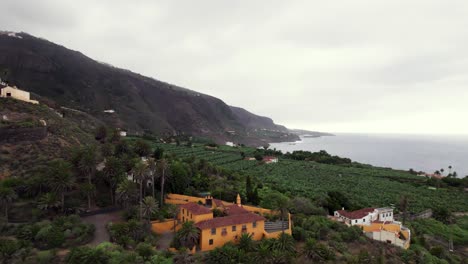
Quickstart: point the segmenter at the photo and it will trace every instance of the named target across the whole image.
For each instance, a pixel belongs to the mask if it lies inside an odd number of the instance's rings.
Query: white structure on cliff
[[[30,98],[30,94],[29,92],[18,89],[16,86],[10,87],[11,86],[6,86],[0,90],[0,97],[5,98],[12,98],[23,101],[35,104],[39,104],[39,102],[35,100],[31,100]]]

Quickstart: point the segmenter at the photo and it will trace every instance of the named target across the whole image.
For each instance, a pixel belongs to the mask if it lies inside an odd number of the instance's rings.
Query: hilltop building
[[[277,238],[283,231],[288,234],[292,233],[290,217],[289,213],[287,221],[270,221],[264,216],[276,214],[270,210],[241,204],[241,196],[237,196],[236,202],[232,203],[216,199],[207,194],[204,198],[174,194],[169,194],[165,200],[166,203],[179,205],[179,212],[177,216],[177,220],[171,220],[160,222],[152,222],[152,230],[158,233],[170,232],[174,226],[177,231],[183,223],[191,220],[200,231],[199,244],[197,250],[202,251],[208,251],[220,247],[229,242],[236,242],[242,234],[246,233],[251,234],[253,240],[260,240],[263,238]],[[224,216],[215,217],[213,213],[215,209],[222,212]]]
[[[12,98],[26,102],[28,102],[34,104],[39,104],[39,102],[35,100],[31,100],[30,97],[30,93],[26,91],[18,89],[16,86],[11,87],[10,85],[0,89],[0,97],[5,98]]]
[[[273,163],[277,163],[278,162],[278,158],[273,156],[267,156],[263,157],[263,162],[265,162],[267,164]]]
[[[362,229],[366,236],[372,239],[392,244],[407,249],[410,245],[411,232],[408,228],[402,225],[402,223],[394,220],[393,208],[364,208],[356,211],[347,211],[343,209],[334,212],[334,219],[337,221],[342,222],[349,226],[358,226]]]

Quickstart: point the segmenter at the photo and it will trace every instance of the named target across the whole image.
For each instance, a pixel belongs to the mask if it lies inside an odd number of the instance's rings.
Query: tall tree
[[[189,222],[184,222],[181,228],[176,234],[176,238],[178,242],[181,246],[186,248],[191,249],[196,245],[198,245],[200,235],[200,231],[199,229],[195,227],[194,223],[191,221],[187,221]]]
[[[14,200],[16,200],[18,197],[16,193],[12,188],[6,187],[0,187],[0,202],[2,205],[4,209],[4,213],[7,223],[9,219],[9,209]]]
[[[109,184],[110,190],[111,203],[115,205],[115,193],[117,185],[125,179],[125,168],[121,160],[115,157],[109,157],[106,161],[105,166],[103,170],[103,174],[108,184]]]
[[[160,194],[160,205],[162,206],[164,203],[164,187],[166,179],[166,173],[168,166],[168,161],[165,159],[161,159],[159,162],[159,167],[161,171],[160,178],[160,189],[161,187]]]
[[[123,180],[122,182],[118,184],[116,191],[117,200],[121,202],[124,208],[128,208],[128,203],[134,200],[137,192],[137,187],[136,189],[135,183],[129,180]]]
[[[65,209],[65,193],[74,186],[75,182],[75,178],[73,176],[71,172],[71,164],[63,160],[58,159],[51,162],[49,167],[48,176],[46,180],[51,189],[61,196],[61,203],[62,211],[66,210]]]
[[[149,144],[145,141],[141,139],[140,139],[136,141],[134,147],[134,152],[140,156],[141,157],[145,157],[151,154],[151,148]]]
[[[149,158],[148,161],[148,168],[151,179],[152,191],[152,196],[155,197],[155,180],[157,172],[157,161],[153,158]]]
[[[171,216],[174,221],[173,222],[173,231],[175,235],[176,229],[176,224],[177,216],[179,212],[179,208],[175,205],[171,204],[168,204],[167,207],[167,213]]]
[[[288,213],[289,199],[288,197],[278,192],[270,192],[265,197],[264,196],[262,201],[264,205],[263,207],[264,207],[276,210],[280,213],[280,217],[282,222],[282,233],[284,233],[284,219]]]
[[[155,199],[154,197],[148,196],[144,198],[142,202],[142,214],[145,218],[146,216],[149,223],[151,219],[151,217],[159,208],[158,203]]]
[[[49,212],[52,210],[56,210],[56,209],[60,208],[61,203],[59,199],[56,194],[52,192],[48,192],[39,197],[38,201],[37,206],[39,209],[44,211]]]
[[[81,192],[87,196],[87,203],[88,211],[91,207],[91,198],[94,197],[94,196],[96,190],[95,185],[88,183],[84,183],[79,186]]]
[[[148,177],[148,169],[147,164],[143,163],[144,162],[140,162],[135,165],[133,172],[135,178],[139,184],[139,194],[140,214],[140,221],[142,218],[142,209],[143,191],[143,184],[146,180]]]

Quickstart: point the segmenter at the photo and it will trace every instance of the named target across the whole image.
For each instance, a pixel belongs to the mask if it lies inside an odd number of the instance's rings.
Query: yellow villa
[[[236,242],[242,234],[246,233],[251,235],[253,240],[260,240],[263,238],[276,238],[283,232],[291,235],[291,223],[289,213],[287,221],[269,221],[263,216],[274,214],[271,210],[252,206],[242,205],[240,196],[238,194],[236,203],[231,203],[216,199],[210,196],[203,197],[205,198],[173,194],[168,194],[165,203],[179,205],[179,212],[177,216],[177,220],[172,220],[160,222],[153,222],[152,228],[154,232],[161,233],[171,231],[174,224],[178,230],[183,222],[192,221],[200,231],[199,244],[197,249],[200,251],[208,251],[221,246],[229,242]],[[214,209],[220,210],[224,215],[220,217],[215,217],[213,213]]]

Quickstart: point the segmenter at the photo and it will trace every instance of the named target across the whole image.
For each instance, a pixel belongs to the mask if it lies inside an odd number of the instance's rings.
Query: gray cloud
[[[1,29],[28,32],[82,52],[95,59],[195,90],[216,96],[231,104],[244,107],[256,113],[269,116],[279,123],[289,126],[328,131],[427,133],[468,133],[468,124],[462,123],[468,110],[468,88],[468,77],[464,73],[468,67],[468,34],[465,29],[468,24],[468,3],[464,1],[409,0],[382,1],[366,0],[334,2],[294,1],[179,1],[115,1],[3,0],[1,6],[4,14],[0,18]]]

